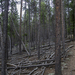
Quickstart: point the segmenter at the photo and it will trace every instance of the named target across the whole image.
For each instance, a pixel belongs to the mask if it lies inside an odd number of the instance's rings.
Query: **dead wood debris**
[[[38,69],[38,67],[37,67],[31,71],[28,75],[31,75],[34,71]]]
[[[42,67],[43,66],[45,67],[41,70],[43,71],[40,71],[33,74],[36,75],[41,75],[39,74],[43,75],[44,75],[44,74],[46,67],[44,66],[50,66],[55,65],[55,52],[52,52],[50,56],[50,54],[46,56],[48,56],[48,58],[44,60],[30,61],[28,59],[27,63],[26,61],[22,61],[17,65],[9,63],[6,64],[10,67],[7,67],[8,71],[10,69],[15,69],[16,70],[21,69],[19,70],[32,67],[36,67],[37,68],[35,68],[30,72],[20,72],[20,74],[26,74],[30,75],[35,71],[39,68],[38,67]],[[71,47],[72,49],[73,45],[71,45],[65,49],[66,54],[70,49]],[[14,72],[10,75],[13,75],[19,72],[17,71]],[[62,53],[62,59],[64,55],[62,51],[61,55]],[[0,68],[1,70],[1,66]],[[41,54],[42,54],[42,53],[41,52]],[[34,55],[33,54],[33,56],[34,56]],[[20,64],[21,64],[21,65],[20,66]]]

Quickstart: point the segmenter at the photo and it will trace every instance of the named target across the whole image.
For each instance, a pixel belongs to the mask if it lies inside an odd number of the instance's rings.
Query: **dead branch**
[[[65,52],[66,52],[71,48],[75,46],[71,45],[66,49],[65,48]]]
[[[17,65],[9,63],[6,64],[9,66],[17,67]]]
[[[31,72],[21,72],[21,74],[29,74]]]
[[[54,59],[47,59],[45,60],[35,61],[31,61],[28,63],[37,64],[41,63],[44,62],[48,61],[46,62],[55,61]],[[22,64],[24,64],[23,62]]]
[[[11,75],[14,75],[20,71],[18,69],[18,71],[11,73]]]
[[[46,66],[50,66],[55,65],[54,61],[53,63],[42,64],[34,65],[22,66],[17,66],[16,69],[21,69],[19,68],[23,69],[33,67],[37,67]],[[11,69],[15,69],[15,67],[7,67],[7,70]],[[0,68],[1,70],[1,66]]]
[[[17,67],[17,65],[9,63],[7,63],[7,66],[10,66]],[[1,62],[0,64],[1,66]]]
[[[45,75],[44,74],[46,68],[45,66],[41,75]]]
[[[38,69],[38,67],[37,67],[31,71],[28,75],[32,75],[31,74]]]

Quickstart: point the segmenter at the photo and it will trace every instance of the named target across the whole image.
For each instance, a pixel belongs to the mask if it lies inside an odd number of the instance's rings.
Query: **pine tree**
[[[56,23],[55,36],[55,75],[61,75],[61,52],[60,49],[61,51],[60,47],[60,43],[61,45],[60,41],[61,43],[60,38],[60,34],[61,20],[61,0],[56,0],[55,3],[55,10],[56,14],[55,17]]]

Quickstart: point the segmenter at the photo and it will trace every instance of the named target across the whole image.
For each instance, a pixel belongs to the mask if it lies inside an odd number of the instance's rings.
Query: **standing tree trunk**
[[[25,20],[24,25],[24,42],[26,45],[26,35],[25,37],[26,31],[26,0],[25,1],[25,16],[24,20],[25,18],[24,22]]]
[[[75,41],[75,0],[73,0],[73,15],[74,13],[73,18],[73,38]]]
[[[74,1],[74,41],[75,39],[75,0]]]
[[[67,38],[67,30],[66,19],[66,1],[64,1],[64,17],[65,23],[64,21],[65,27],[65,38]]]
[[[67,0],[68,4],[68,21],[69,33],[70,36],[68,37],[71,39],[73,39],[69,37],[73,34],[71,34],[71,30],[70,19],[70,13],[69,4],[69,0]]]
[[[34,14],[35,21],[35,46],[37,49],[37,9],[36,0],[34,0],[35,4],[35,13],[34,11],[35,15]]]
[[[7,64],[6,66],[7,62],[7,51],[8,53],[7,46],[7,30],[8,18],[8,8],[9,0],[4,0],[4,6],[5,4],[4,9],[4,13],[3,17],[4,15],[3,19],[4,17],[3,21],[4,19],[3,23],[4,21],[3,26],[3,41],[2,54],[2,68],[1,75],[7,75],[7,71],[6,73],[7,69]]]
[[[50,44],[50,38],[51,40],[50,33],[50,27],[51,23],[50,25],[51,20],[50,16],[51,18],[50,7],[50,0],[48,0],[49,8],[48,6],[49,14],[49,46]]]
[[[0,19],[0,46],[2,50],[2,45],[3,47],[2,42],[3,44],[2,39],[3,41],[2,32],[1,21],[1,16]]]
[[[63,45],[62,49],[63,47],[63,51],[65,54],[65,30],[64,17],[64,11],[63,4],[63,0],[61,0],[61,19],[62,31],[62,47]]]
[[[20,30],[19,35],[20,33],[19,44],[19,52],[21,55],[21,28],[22,16],[22,1],[24,0],[21,0],[21,4],[20,13]]]
[[[30,0],[29,0],[28,4],[29,10],[29,33],[28,31],[29,35],[29,52],[31,56],[30,44],[31,44],[30,39]]]
[[[55,36],[56,36],[55,41],[55,75],[61,75],[61,56],[60,43],[61,42],[60,39],[61,38],[60,34],[60,30],[61,24],[60,25],[61,21],[61,0],[56,0],[55,3],[56,7],[55,5],[56,14],[56,18],[55,16],[56,23]]]
[[[40,59],[40,20],[41,8],[41,0],[39,0],[39,19],[38,30],[38,48],[37,46],[38,50],[38,59]]]

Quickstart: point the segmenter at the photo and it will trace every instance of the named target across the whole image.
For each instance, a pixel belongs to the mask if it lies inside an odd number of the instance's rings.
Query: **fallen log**
[[[17,67],[17,65],[9,63],[7,63],[7,66],[10,66]],[[1,66],[1,62],[0,64]]]
[[[16,69],[22,69],[33,67],[37,67],[46,66],[51,66],[56,64],[54,63],[48,63],[46,64],[42,64],[34,65],[22,66],[18,66]],[[7,70],[11,69],[15,69],[15,68],[16,67],[7,67]],[[1,66],[0,68],[1,70]]]
[[[16,29],[15,25],[12,19],[12,17],[10,17],[13,23],[14,24],[12,24],[14,28],[16,33],[21,41],[23,46],[29,56],[30,54],[26,48],[24,42],[23,43],[22,39],[20,39],[20,36]]]
[[[46,59],[46,60],[34,61],[29,61],[29,63],[36,64],[43,63],[41,62],[46,62],[55,61],[55,59]],[[24,64],[26,63],[21,63]]]

